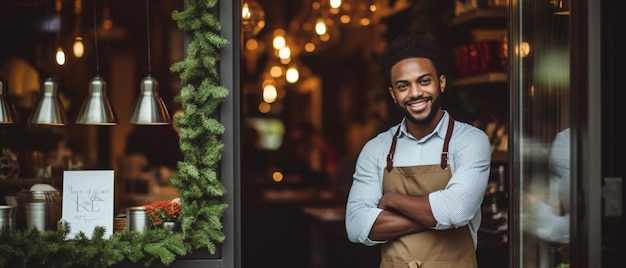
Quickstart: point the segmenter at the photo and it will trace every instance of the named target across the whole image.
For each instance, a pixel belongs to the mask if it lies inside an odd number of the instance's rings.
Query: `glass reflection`
[[[570,173],[570,133],[569,129],[570,115],[570,78],[569,43],[570,37],[569,16],[564,16],[562,12],[556,12],[555,7],[550,1],[522,1],[516,8],[521,19],[519,29],[512,28],[513,39],[520,43],[526,43],[531,48],[525,56],[517,55],[520,69],[512,75],[512,85],[517,88],[516,101],[519,106],[518,112],[520,120],[515,122],[519,144],[514,150],[514,158],[519,159],[519,168],[513,176],[519,176],[512,188],[520,193],[516,196],[519,200],[514,205],[520,214],[513,223],[521,233],[513,246],[519,259],[514,261],[516,267],[537,267],[542,268],[569,267],[568,245],[570,240],[569,207]]]

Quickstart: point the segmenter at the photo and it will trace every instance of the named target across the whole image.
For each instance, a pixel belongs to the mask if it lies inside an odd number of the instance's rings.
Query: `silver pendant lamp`
[[[64,111],[64,109],[58,94],[58,84],[50,77],[44,80],[41,91],[39,101],[31,113],[28,122],[29,124],[42,125],[61,126],[66,125],[67,120]]]
[[[89,95],[82,106],[76,121],[77,124],[94,125],[113,125],[117,124],[117,116],[111,105],[109,100],[106,95],[106,84],[104,80],[98,76],[96,76],[91,80],[89,88]]]
[[[106,82],[98,75],[99,71],[98,43],[97,36],[98,36],[96,22],[96,0],[94,0],[93,6],[94,20],[94,37],[96,61],[96,76],[90,81],[89,90],[89,95],[83,104],[76,120],[76,124],[91,125],[115,125],[118,123],[117,116],[106,94]]]
[[[8,84],[6,80],[0,78],[0,124],[11,124],[15,123],[17,118],[15,109],[14,105],[10,102],[8,92]]]
[[[143,125],[166,125],[171,123],[171,119],[165,104],[159,95],[158,82],[150,76],[151,71],[150,38],[149,0],[146,0],[147,17],[147,31],[148,75],[142,81],[140,85],[140,94],[136,102],[134,111],[130,119],[130,124]]]
[[[47,26],[48,36],[48,45],[50,76],[42,82],[39,99],[36,105],[30,115],[28,121],[29,124],[39,125],[60,126],[64,126],[67,122],[63,105],[58,94],[58,85],[52,78],[52,46],[50,24],[51,20],[50,17],[50,13],[49,0],[46,6],[48,17],[49,17]]]
[[[130,124],[151,125],[166,125],[171,123],[171,118],[165,104],[159,95],[158,86],[158,82],[149,75],[143,79],[140,85],[140,94],[135,105],[135,108],[130,120]]]

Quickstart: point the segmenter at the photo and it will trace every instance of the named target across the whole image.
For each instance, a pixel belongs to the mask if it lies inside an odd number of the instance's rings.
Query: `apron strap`
[[[397,140],[398,134],[399,136],[401,126],[398,126],[398,127],[395,134],[394,135],[392,140],[392,144],[389,152],[387,156],[387,163],[386,170],[390,173],[393,168],[393,154],[394,156]]]
[[[441,168],[443,169],[447,168],[448,153],[448,149],[449,141],[450,141],[454,126],[454,120],[450,114],[449,118],[448,125],[441,155]]]
[[[454,126],[454,120],[450,114],[449,118],[446,134],[441,155],[441,165],[442,170],[447,168],[448,154],[448,146],[450,141]],[[393,154],[394,156],[398,134],[399,136],[401,126],[398,127],[393,137],[391,147],[389,152],[387,156],[387,161],[386,170],[390,173],[393,168]]]

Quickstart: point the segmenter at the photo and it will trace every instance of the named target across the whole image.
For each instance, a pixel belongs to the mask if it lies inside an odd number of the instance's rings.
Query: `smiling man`
[[[438,48],[422,37],[405,35],[391,41],[384,54],[384,71],[390,84],[388,90],[393,101],[405,116],[400,123],[381,133],[366,143],[358,158],[346,208],[346,228],[349,240],[370,246],[382,243],[381,267],[477,267],[475,252],[477,241],[477,231],[481,222],[480,208],[488,181],[491,158],[489,139],[483,131],[468,124],[454,120],[450,114],[441,108],[442,98],[446,85],[446,77],[441,70]]]

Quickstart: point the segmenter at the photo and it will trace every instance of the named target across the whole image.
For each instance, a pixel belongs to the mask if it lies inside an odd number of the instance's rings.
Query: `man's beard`
[[[432,98],[432,104],[431,109],[429,113],[426,117],[422,119],[418,119],[412,116],[412,114],[403,106],[399,103],[395,106],[400,110],[408,120],[418,125],[426,125],[430,123],[437,114],[440,107],[441,107],[442,103],[442,96],[440,93],[439,96],[435,98]]]

